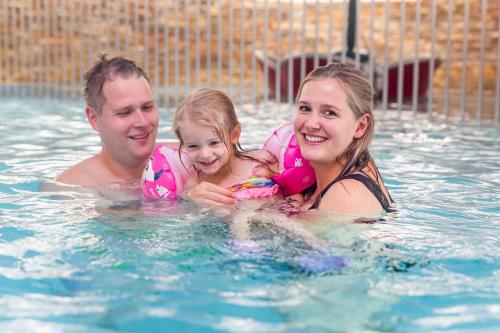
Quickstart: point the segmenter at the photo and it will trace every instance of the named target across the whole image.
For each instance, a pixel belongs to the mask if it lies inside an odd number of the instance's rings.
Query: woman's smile
[[[309,135],[305,134],[307,135],[304,135],[305,142],[312,143],[321,143],[327,140],[325,137]]]

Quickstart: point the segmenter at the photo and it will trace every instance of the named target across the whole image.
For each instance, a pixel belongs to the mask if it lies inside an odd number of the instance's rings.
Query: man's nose
[[[145,126],[147,122],[146,116],[142,110],[139,109],[134,112],[134,123],[133,121],[134,126],[138,127]]]

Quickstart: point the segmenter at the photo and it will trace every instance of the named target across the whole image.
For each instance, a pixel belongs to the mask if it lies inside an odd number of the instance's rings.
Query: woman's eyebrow
[[[327,108],[329,108],[339,112],[342,112],[342,109],[335,105],[329,104],[321,104],[320,106],[322,109]],[[299,99],[298,104],[301,105],[310,106],[310,103],[306,101],[300,100]]]
[[[320,106],[322,106],[322,108],[330,108],[335,110],[336,111],[340,111],[341,113],[342,109],[335,105],[328,104],[324,104]]]

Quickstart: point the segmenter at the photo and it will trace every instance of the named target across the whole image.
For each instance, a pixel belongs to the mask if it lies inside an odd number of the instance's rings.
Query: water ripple
[[[319,239],[314,245],[278,225],[258,220],[250,222],[250,242],[236,242],[231,227],[232,220],[182,201],[145,202],[134,197],[97,196],[94,192],[59,186],[51,181],[57,174],[76,161],[96,153],[99,149],[99,139],[86,123],[82,101],[61,102],[49,99],[27,100],[6,99],[0,107],[2,136],[0,171],[0,308],[0,332],[45,331],[99,332],[180,331],[256,331],[271,332],[390,331],[489,330],[499,326],[500,280],[500,142],[497,127],[429,123],[424,115],[409,115],[377,114],[377,131],[371,151],[396,202],[397,212],[383,217],[383,221],[372,224],[333,223],[330,219],[305,223],[303,228]],[[243,129],[241,141],[247,147],[260,147],[273,128],[294,118],[294,109],[271,104],[269,111],[245,106],[237,110]],[[159,136],[162,140],[175,138],[170,131],[173,112],[162,109]]]

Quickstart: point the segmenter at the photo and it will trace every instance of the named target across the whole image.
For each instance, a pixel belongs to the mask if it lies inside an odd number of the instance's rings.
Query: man
[[[99,134],[101,141],[101,152],[74,165],[56,177],[58,182],[85,187],[129,186],[139,186],[142,173],[155,146],[159,118],[149,81],[146,73],[132,61],[118,56],[108,60],[104,54],[99,61],[85,74],[85,84],[86,114],[88,121],[94,130]]]

